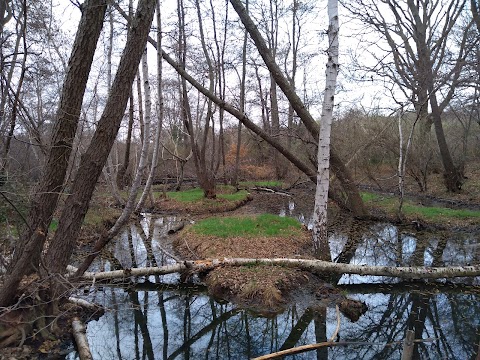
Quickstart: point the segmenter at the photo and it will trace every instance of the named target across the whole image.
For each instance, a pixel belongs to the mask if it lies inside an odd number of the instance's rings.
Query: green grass
[[[268,214],[263,214],[256,217],[217,217],[209,218],[199,221],[191,227],[191,231],[204,235],[223,237],[223,238],[237,236],[247,237],[264,236],[289,236],[298,232],[301,228],[301,224],[296,220],[292,218]]]
[[[270,187],[282,187],[283,183],[280,181],[272,180],[270,181],[249,181],[239,182],[240,186],[244,186],[247,187],[251,186]]]
[[[204,194],[202,189],[198,188],[191,189],[177,192],[167,192],[167,197],[182,202],[195,202],[204,200]],[[237,192],[231,192],[235,189],[230,186],[219,186],[218,189],[217,198],[224,199],[230,201],[237,201],[245,199],[247,197],[248,193],[245,189]]]
[[[193,189],[186,190],[175,192],[167,192],[167,197],[168,197],[175,200],[183,202],[192,202],[201,200],[204,196],[203,190],[199,188],[195,188]]]
[[[361,193],[361,197],[364,202],[370,202],[382,200],[383,197],[379,195],[374,193],[362,192]]]
[[[407,215],[416,215],[421,216],[429,220],[435,220],[453,218],[455,219],[466,220],[474,218],[480,219],[480,211],[469,210],[463,209],[455,209],[435,207],[421,206],[413,205],[407,202],[403,206],[403,212]]]
[[[465,209],[452,209],[443,207],[418,205],[413,201],[405,199],[402,210],[405,215],[413,217],[419,217],[430,221],[443,222],[451,220],[467,220],[480,219],[480,211],[469,210]],[[381,195],[372,193],[362,192],[361,196],[366,204],[381,208],[386,211],[392,213],[396,213],[398,210],[398,198],[394,196]]]
[[[239,191],[234,193],[228,194],[217,194],[217,197],[225,199],[231,201],[239,201],[244,199],[248,196],[248,192],[245,190],[241,190]]]

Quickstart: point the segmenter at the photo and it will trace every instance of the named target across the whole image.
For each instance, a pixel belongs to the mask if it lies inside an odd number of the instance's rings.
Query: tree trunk
[[[107,162],[105,174],[108,182],[111,188],[113,196],[118,206],[119,205],[123,205],[124,201],[121,196],[119,192],[118,185],[116,180],[118,176],[118,172],[112,158],[113,156],[112,152],[110,152]],[[110,5],[110,10],[108,15],[109,21],[109,33],[107,55],[107,82],[108,92],[110,92],[112,80],[112,54],[113,48],[114,26],[113,9]]]
[[[318,162],[317,181],[313,219],[313,245],[315,257],[324,260],[330,260],[330,250],[328,241],[327,226],[327,215],[329,184],[329,175],[330,141],[331,127],[333,115],[334,100],[337,76],[339,67],[338,58],[339,45],[338,4],[338,0],[328,0],[328,10],[329,26],[328,33],[329,47],[327,51],[328,61],[326,67],[326,84],[320,121],[320,125],[317,160]]]
[[[432,110],[432,114],[437,142],[439,147],[441,158],[444,169],[444,180],[447,191],[455,193],[460,191],[464,180],[463,172],[455,166],[448,147],[445,137],[442,124],[441,115],[437,101],[436,95],[431,88],[430,102]]]
[[[11,82],[17,61],[19,50],[20,42],[23,38],[23,57],[21,67],[21,71],[11,111],[10,122],[10,128],[5,141],[4,156],[0,163],[0,177],[4,173],[8,171],[9,160],[8,160],[10,148],[11,140],[13,138],[20,99],[20,92],[22,88],[26,70],[26,63],[28,51],[26,36],[27,12],[26,3],[24,2],[18,18],[21,23],[20,29],[17,32],[17,36],[15,44],[14,52],[10,70],[5,81],[5,88],[2,84],[2,95],[0,107],[0,112],[3,116],[0,116],[0,133],[3,133],[2,128],[2,117],[4,118],[4,113],[8,91],[11,86]],[[3,39],[0,32],[0,43],[3,44]],[[1,61],[3,66],[3,56],[0,50]],[[3,17],[3,12],[0,8],[0,13]]]
[[[164,112],[164,105],[162,85],[162,59],[160,50],[161,46],[162,35],[161,34],[162,29],[161,22],[161,17],[160,2],[157,0],[156,9],[157,35],[157,43],[161,45],[156,51],[157,55],[157,100],[158,104],[157,113],[157,120],[154,143],[151,166],[150,172],[143,192],[139,201],[136,207],[136,211],[138,211],[142,208],[147,196],[150,192],[151,187],[155,178],[158,162],[158,158],[160,146],[160,139],[162,128]]]
[[[130,159],[130,154],[132,134],[133,129],[134,117],[134,103],[133,92],[130,88],[129,107],[129,120],[127,133],[127,137],[125,146],[124,161],[117,174],[117,184],[120,189],[123,189],[130,184],[131,181],[128,180],[128,170]]]
[[[240,101],[239,106],[241,112],[245,113],[246,82],[247,58],[247,51],[248,33],[245,29],[244,34],[242,52],[242,70],[240,88]],[[232,186],[238,187],[239,181],[240,156],[241,144],[241,137],[242,123],[243,122],[239,121],[237,131],[237,139],[235,157],[235,163],[231,181]],[[248,14],[249,1],[246,0],[245,6]]]
[[[86,334],[86,328],[84,324],[78,317],[74,317],[72,321],[72,330],[75,341],[77,345],[80,360],[94,360],[90,350]]]
[[[169,56],[166,52],[162,50],[162,56],[177,72],[183,78],[184,78],[200,92],[207,97],[216,103],[219,107],[223,108],[238,119],[248,128],[278,150],[283,155],[295,166],[310,178],[310,180],[316,183],[316,172],[314,168],[296,156],[262,129],[249,119],[247,115],[230,104],[221,99],[209,91],[191,76],[187,73],[185,69]],[[345,165],[332,149],[330,156],[330,165],[334,173],[341,183],[346,195],[343,197],[336,196],[334,199],[339,205],[351,211],[356,217],[365,217],[368,213],[358,191],[357,187]],[[319,134],[318,126],[309,113],[307,117],[301,117],[302,121],[306,119],[304,123],[314,137],[318,138]],[[125,19],[129,20],[128,16],[120,7],[116,6],[116,8],[122,15]],[[153,46],[157,47],[157,43],[154,39],[150,38],[148,40]],[[306,107],[302,113],[305,115]],[[311,122],[307,121],[310,117]]]
[[[80,114],[81,107],[88,77],[97,43],[103,24],[107,1],[87,0],[82,7],[82,16],[78,28],[72,51],[66,76],[63,87],[52,138],[50,152],[45,167],[45,171],[38,187],[37,194],[32,201],[29,215],[28,228],[20,238],[14,254],[13,264],[0,292],[0,306],[8,306],[13,300],[19,283],[22,277],[38,267],[40,257],[46,238],[53,214],[56,208],[59,196],[62,193],[73,142]]]
[[[117,186],[121,189],[123,189],[131,184],[131,180],[128,174],[128,170],[130,159],[131,142],[134,120],[134,107],[133,86],[130,90],[129,105],[129,120],[128,124],[127,137],[125,147],[124,159],[123,163],[119,169],[117,175]],[[129,17],[132,18],[133,16],[133,0],[129,0],[128,10]],[[132,31],[131,30],[131,25],[132,24],[128,23],[128,32]],[[115,8],[115,3],[111,5]]]
[[[91,198],[100,174],[117,135],[123,117],[130,91],[140,60],[145,49],[146,42],[155,9],[155,1],[147,0],[139,0],[136,15],[132,22],[132,30],[127,38],[125,47],[105,108],[93,137],[91,143],[83,157],[77,174],[72,186],[72,194],[67,198],[64,209],[59,220],[59,226],[51,243],[46,256],[46,264],[50,273],[62,273],[66,267],[68,263]]]
[[[317,124],[282,72],[271,55],[260,33],[243,6],[240,0],[230,0],[230,1],[253,40],[259,52],[273,77],[288,99],[290,103],[310,133],[315,139],[319,139],[319,128]],[[347,193],[348,205],[355,205],[349,209],[357,216],[363,216],[367,215],[367,211],[363,204],[357,188],[344,164],[332,149],[330,162],[336,161],[342,164],[332,165],[332,169],[341,183],[344,190]]]
[[[470,266],[426,267],[406,267],[384,266],[375,266],[335,263],[319,260],[296,259],[282,258],[262,258],[258,259],[252,258],[225,258],[223,259],[185,261],[181,263],[159,267],[137,268],[96,273],[92,272],[86,273],[77,280],[89,281],[96,280],[94,281],[128,278],[132,276],[141,276],[162,275],[187,271],[194,272],[200,272],[209,271],[219,267],[228,266],[243,266],[266,265],[273,265],[297,268],[317,274],[322,275],[326,273],[339,274],[352,274],[374,276],[396,277],[404,279],[439,279],[459,277],[474,277],[480,275],[480,265]]]

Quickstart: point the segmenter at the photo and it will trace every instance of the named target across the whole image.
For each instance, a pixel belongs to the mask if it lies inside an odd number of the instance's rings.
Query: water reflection
[[[274,318],[261,318],[227,304],[216,303],[206,295],[182,293],[175,291],[129,291],[118,288],[107,288],[96,300],[113,309],[99,319],[88,323],[88,339],[95,359],[244,359],[300,345],[326,341],[334,331],[337,319],[335,309],[331,307],[301,309],[296,305]],[[480,333],[480,313],[478,293],[474,294],[448,293],[428,294],[409,293],[407,288],[402,291],[389,294],[353,294],[349,296],[367,302],[369,311],[354,324],[341,315],[339,340],[349,342],[348,345],[291,356],[292,359],[400,359],[403,338],[406,329],[414,329],[416,339],[433,339],[419,344],[416,348],[416,359],[465,359],[474,358],[477,352]]]
[[[260,317],[232,305],[218,303],[196,288],[178,288],[178,275],[150,276],[141,286],[119,287],[107,287],[94,293],[94,301],[110,309],[102,318],[88,323],[87,336],[95,359],[245,359],[301,345],[326,341],[334,333],[337,322],[337,314],[334,307],[327,304],[306,308],[299,304],[291,306],[283,313],[271,318]],[[400,282],[395,279],[349,275],[344,275],[338,281],[349,297],[366,302],[369,310],[354,324],[341,314],[338,341],[344,345],[290,356],[291,359],[400,359],[405,330],[413,329],[417,340],[414,353],[414,359],[474,359],[479,356],[480,330],[480,298],[479,279],[460,279],[435,285],[416,282]],[[360,264],[397,266],[402,265],[455,265],[480,262],[478,251],[472,251],[478,242],[479,233],[413,233],[389,224],[362,225],[353,222],[351,229],[333,234],[329,239],[334,259]],[[181,219],[174,218],[153,218],[147,215],[139,224],[131,225],[110,249],[110,256],[96,263],[95,268],[111,268],[137,266],[163,265],[174,262],[169,255],[172,251],[167,231]],[[288,206],[289,215],[294,214],[295,206]],[[68,359],[76,359],[76,354],[70,354]]]

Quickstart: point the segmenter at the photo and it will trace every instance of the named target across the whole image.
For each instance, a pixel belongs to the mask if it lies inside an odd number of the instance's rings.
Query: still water
[[[334,305],[322,302],[311,308],[297,302],[275,317],[265,318],[241,309],[230,303],[219,303],[207,296],[201,285],[184,288],[178,286],[178,274],[140,279],[141,284],[127,283],[120,286],[95,287],[84,297],[107,308],[105,315],[87,324],[87,335],[94,359],[246,359],[297,346],[327,341],[337,329],[337,313]],[[340,326],[336,340],[344,345],[289,356],[288,359],[401,359],[403,338],[407,329],[414,329],[416,342],[414,359],[480,359],[480,278],[472,278],[423,284],[386,278],[346,275],[339,280],[345,296],[366,302],[368,310],[355,324],[340,314]],[[475,264],[480,263],[479,232],[412,233],[389,224],[375,224],[352,231],[341,231],[330,236],[333,259],[350,259],[350,263],[376,265],[444,265]],[[173,254],[167,231],[180,220],[174,217],[155,218],[147,214],[142,221],[126,229],[111,247],[108,259],[101,259],[94,266],[95,270],[137,266],[162,265],[174,262],[162,249]],[[296,216],[308,224],[304,215],[295,212],[295,204],[289,200],[282,215]],[[361,245],[348,252],[349,242],[354,235],[362,239]],[[77,354],[71,352],[66,359],[78,359]]]

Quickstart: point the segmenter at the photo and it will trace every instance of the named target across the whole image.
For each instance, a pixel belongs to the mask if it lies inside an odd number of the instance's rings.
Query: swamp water
[[[344,345],[288,356],[287,359],[400,359],[406,330],[414,329],[416,342],[414,359],[480,359],[480,278],[459,279],[433,283],[403,282],[396,279],[350,275],[344,275],[340,280],[342,291],[347,297],[365,302],[369,309],[355,324],[341,314],[337,315],[335,305],[320,302],[316,307],[307,307],[301,303],[293,304],[278,316],[265,318],[240,309],[229,303],[219,303],[208,297],[201,286],[178,287],[178,274],[157,277],[152,276],[140,283],[115,286],[92,287],[91,293],[83,296],[108,308],[104,316],[87,323],[87,336],[94,359],[246,359],[297,346],[328,341],[339,325],[337,340]],[[393,266],[419,264],[430,266],[476,264],[480,262],[479,233],[456,232],[435,234],[409,233],[389,224],[374,224],[357,233],[363,240],[352,254],[350,263]],[[172,252],[167,231],[179,221],[175,217],[155,218],[147,215],[140,224],[130,226],[117,240],[108,259],[103,259],[96,263],[96,270],[138,266],[165,265],[173,261],[160,250]],[[333,258],[344,256],[343,250],[348,243],[349,235],[341,232],[331,235],[330,242]],[[296,216],[306,224],[306,217],[295,211],[295,204],[289,200],[280,215]],[[75,352],[66,357],[71,360],[79,358]]]

